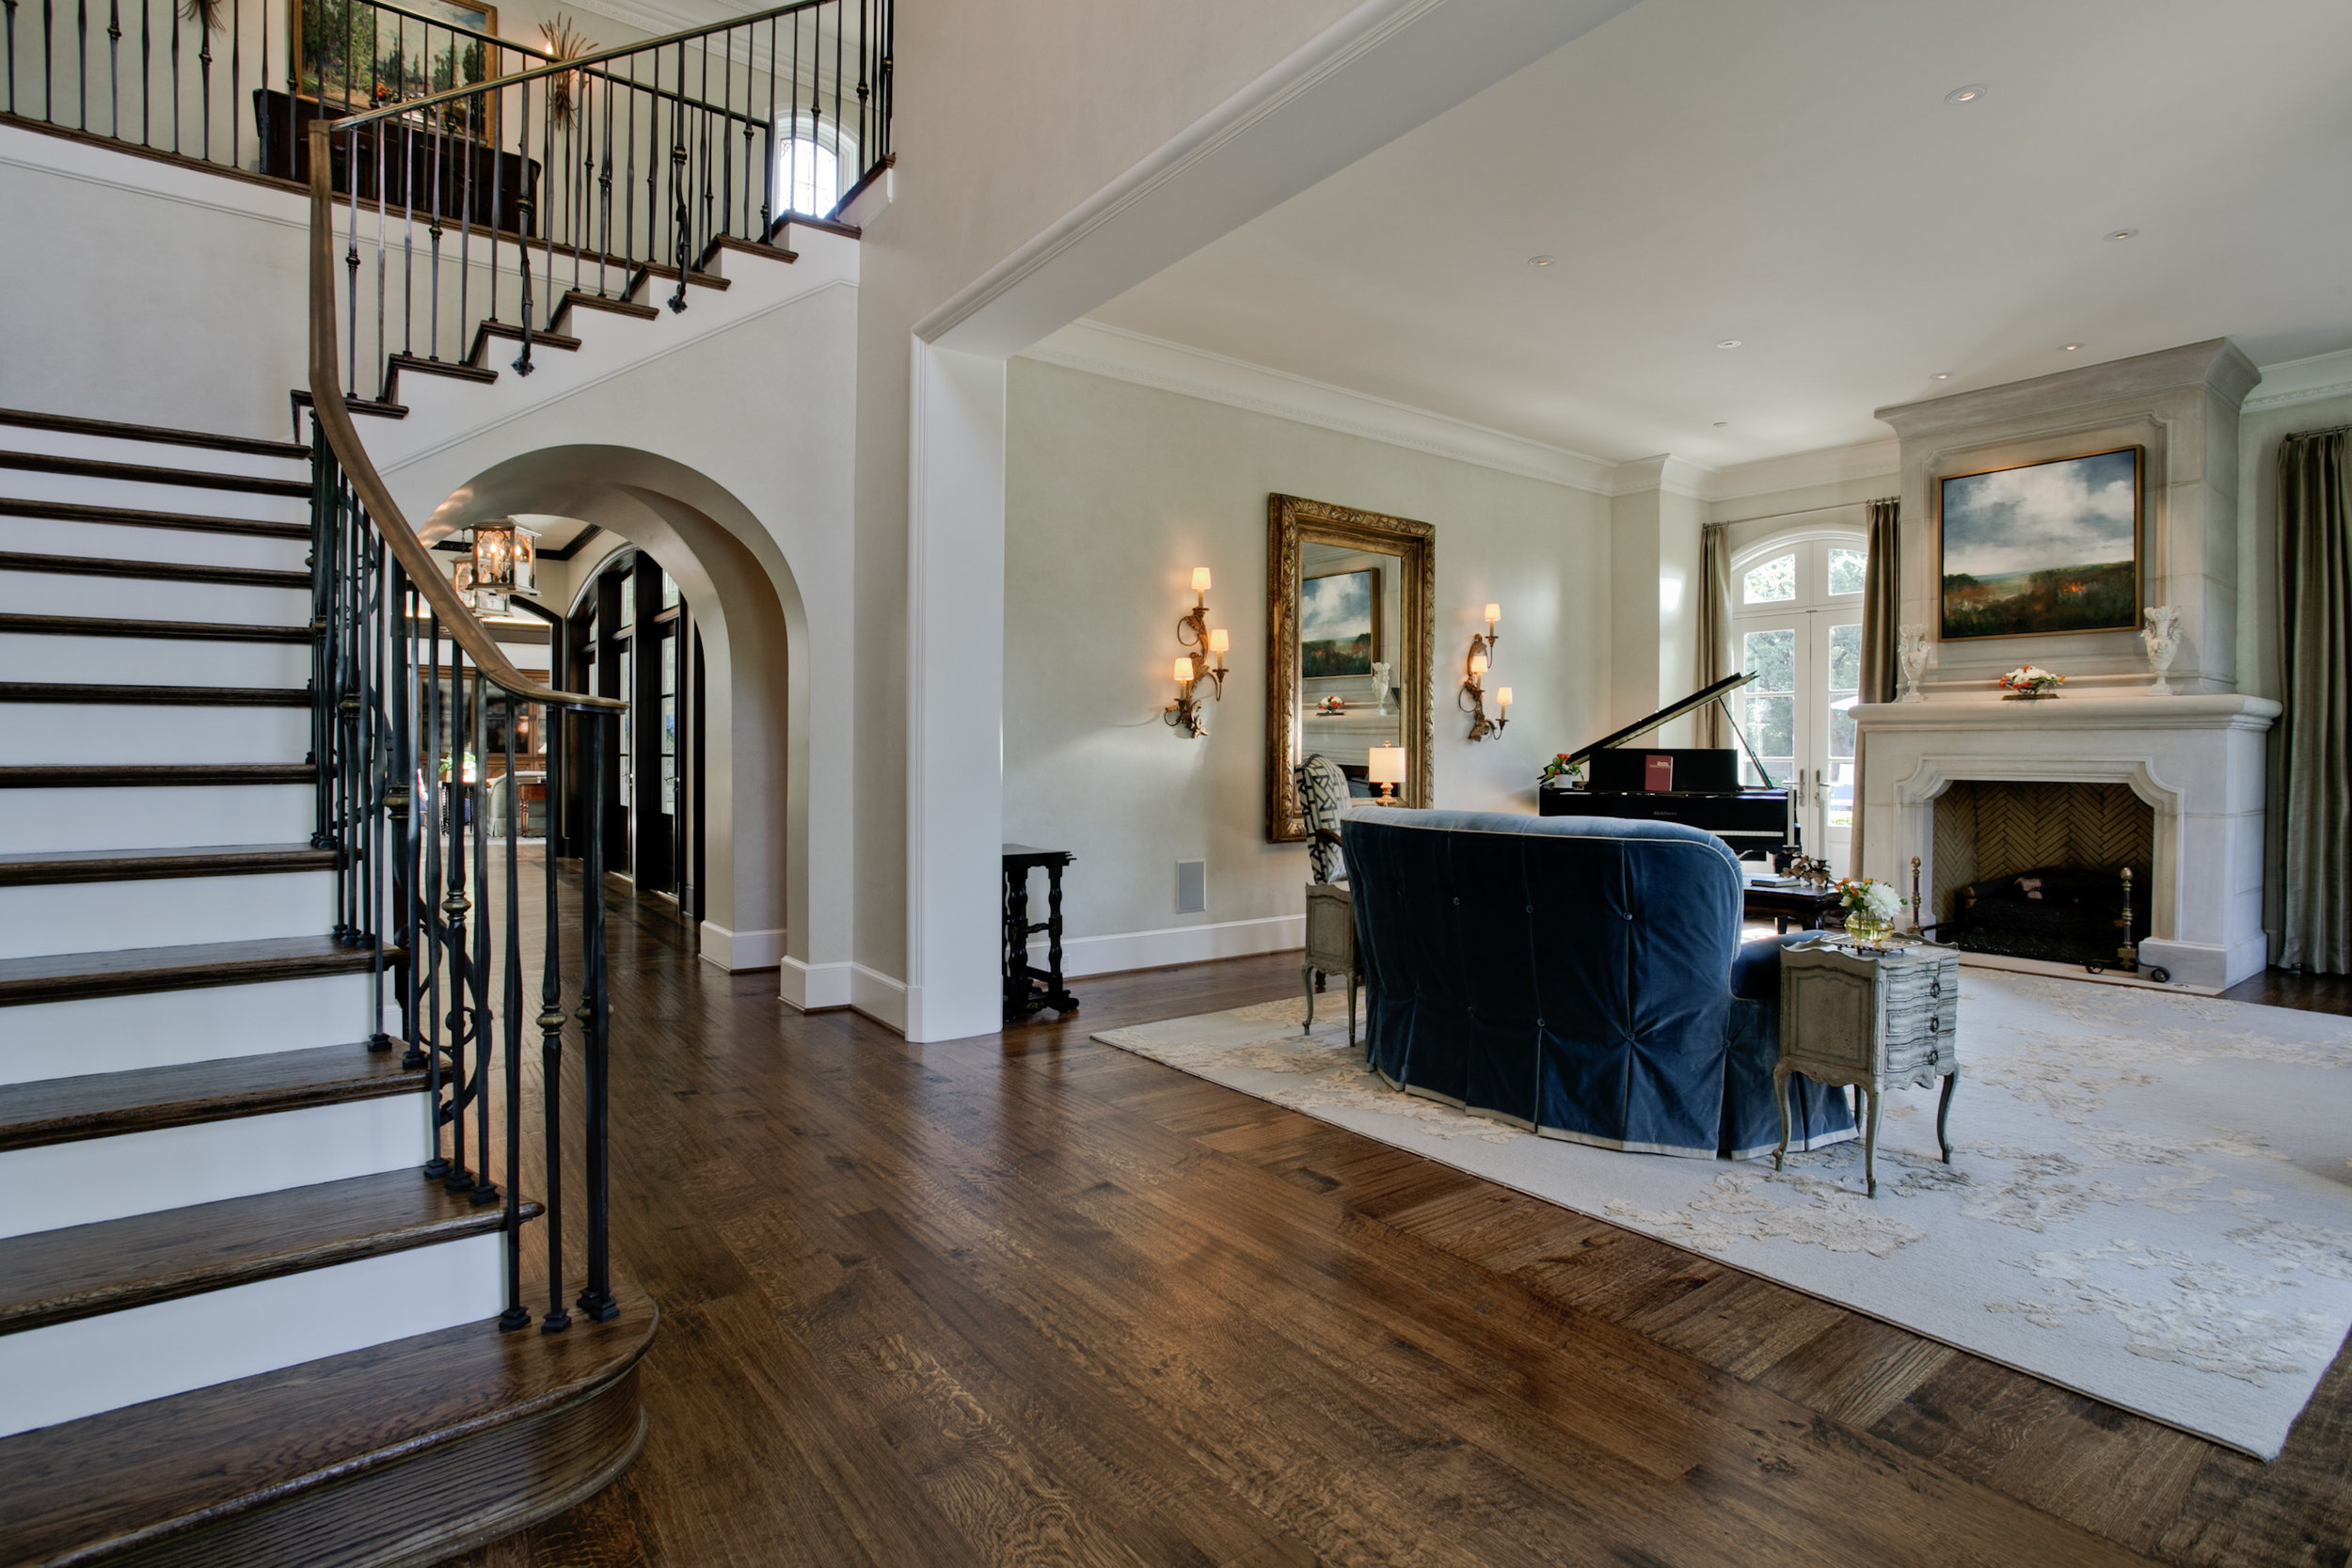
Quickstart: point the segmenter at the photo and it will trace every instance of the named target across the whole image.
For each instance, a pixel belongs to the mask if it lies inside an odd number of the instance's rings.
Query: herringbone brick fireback
[[[1933,804],[1933,895],[1930,904],[1937,918],[1948,918],[1950,890],[1994,877],[2047,866],[2112,870],[2130,864],[2137,878],[2146,878],[2153,851],[2153,809],[2121,784],[1964,781],[1953,784]]]

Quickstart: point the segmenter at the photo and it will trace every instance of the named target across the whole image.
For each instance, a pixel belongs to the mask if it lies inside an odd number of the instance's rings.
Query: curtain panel
[[[1899,499],[1886,498],[1867,501],[1867,550],[1857,701],[1873,704],[1892,702],[1898,694],[1897,641],[1899,614]],[[1850,841],[1850,875],[1859,875],[1864,863],[1864,777],[1867,767],[1867,738],[1858,733],[1854,741],[1854,806]]]
[[[1732,609],[1728,573],[1727,524],[1711,522],[1703,529],[1702,588],[1698,609],[1698,641],[1699,684],[1703,688],[1737,672],[1728,632]],[[1725,728],[1723,704],[1716,702],[1697,716],[1695,745],[1719,749],[1731,743]]]
[[[2271,862],[2280,888],[2280,962],[2328,974],[2352,974],[2352,427],[2287,436],[2280,449],[2281,714],[2270,820]]]

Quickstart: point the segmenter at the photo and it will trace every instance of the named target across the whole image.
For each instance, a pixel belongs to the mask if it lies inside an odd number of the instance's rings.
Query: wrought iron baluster
[[[377,217],[374,255],[377,288],[377,362],[383,366],[379,401],[390,402],[392,373],[388,355],[387,315],[388,296],[388,235],[387,178],[389,143],[398,124],[392,121],[377,121],[373,129]]]
[[[109,136],[119,140],[119,48],[122,32],[119,16],[119,0],[109,0],[108,44],[109,104]]]
[[[599,72],[604,84],[602,98],[604,118],[602,156],[597,177],[599,238],[598,297],[607,297],[608,268],[612,258],[612,201],[613,165],[612,149],[613,129],[612,83],[609,74]]]
[[[771,16],[770,24],[767,113],[764,117],[762,195],[759,230],[756,238],[760,244],[770,243],[774,216],[776,144],[775,124],[776,72],[781,63],[777,41],[777,18]]]
[[[442,1129],[447,1122],[442,1095],[447,1045],[453,1049],[454,1032],[447,1024],[441,1005],[443,974],[442,928],[434,902],[442,889],[445,866],[442,846],[448,793],[441,782],[446,727],[441,658],[441,625],[437,611],[428,610],[426,634],[431,655],[424,682],[427,745],[420,770],[420,785],[423,792],[419,824],[423,851],[417,911],[420,927],[420,947],[409,959],[413,968],[421,960],[426,969],[419,1017],[428,1072],[428,1104],[432,1109],[434,1151],[423,1172],[431,1180],[446,1180],[455,1166],[444,1150]]]
[[[687,309],[686,271],[691,225],[691,181],[688,168],[689,153],[684,116],[686,108],[686,44],[681,40],[677,46],[676,96],[672,114],[671,180],[675,227],[675,263],[677,269],[676,290],[668,304],[674,314]]]
[[[554,286],[557,223],[550,210],[556,198],[557,162],[553,103],[548,85],[552,78],[542,78],[535,84],[543,95],[542,155],[535,188],[544,204],[536,226],[544,255],[546,304],[550,325],[557,301]],[[530,309],[524,310],[526,334],[532,327]],[[529,371],[518,366],[518,373],[529,374]],[[526,98],[532,84],[525,85]]]
[[[420,947],[419,824],[421,819],[416,726],[420,712],[421,692],[417,654],[418,601],[397,562],[391,565],[390,591],[401,615],[398,630],[392,641],[393,667],[388,689],[392,691],[391,754],[387,775],[393,781],[385,800],[393,841],[390,861],[393,939],[402,952],[400,1002],[404,1071],[424,1067],[419,1012]]]
[[[429,356],[437,362],[440,290],[443,266],[441,245],[444,230],[443,216],[446,199],[443,179],[448,150],[444,131],[446,109],[433,111],[432,182],[428,220],[428,241],[430,272],[428,296],[429,320],[428,328]],[[459,323],[458,348],[465,350],[464,323]]]
[[[474,776],[464,788],[469,815],[473,817],[474,886],[483,908],[474,922],[469,991],[473,1013],[474,1074],[472,1090],[478,1137],[478,1176],[469,1201],[479,1207],[499,1201],[501,1194],[493,1174],[491,1087],[496,1081],[492,1053],[495,1037],[489,990],[494,981],[491,954],[490,884],[488,859],[489,833],[487,715],[490,690],[478,665],[472,673],[472,754],[475,760]]]
[[[469,1094],[468,1057],[479,1057],[479,1016],[469,1006],[473,993],[467,940],[467,916],[471,905],[467,895],[466,829],[471,802],[465,776],[468,736],[466,657],[461,644],[452,650],[449,776],[442,789],[447,827],[443,933],[448,984],[447,1047],[451,1059],[452,1085],[448,1114],[452,1128],[452,1165],[443,1185],[453,1194],[469,1192],[476,1183],[467,1164],[466,1106]]]
[[[239,123],[241,81],[241,0],[230,0],[230,166],[241,166],[237,128]]]
[[[77,66],[78,128],[86,133],[87,129],[87,57],[88,37],[87,0],[77,0],[76,34]]]
[[[533,368],[531,361],[534,315],[528,236],[536,226],[532,222],[535,190],[532,181],[529,159],[531,87],[526,83],[519,94],[521,112],[517,142],[518,159],[518,188],[516,199],[516,239],[519,260],[521,350],[512,366],[518,375],[528,376]]]
[[[583,1101],[585,1191],[587,1209],[586,1282],[575,1304],[592,1322],[611,1321],[619,1311],[610,1287],[609,1227],[608,1068],[609,1006],[603,881],[604,844],[603,780],[612,716],[599,711],[587,717],[589,742],[587,790],[589,807],[583,848],[582,891],[582,1004],[587,1013],[583,1034]]]
[[[346,257],[349,365],[346,372],[349,379],[348,397],[357,398],[357,335],[358,296],[357,281],[360,261],[357,245],[358,188],[358,171],[359,159],[355,132],[346,137],[344,163],[348,191],[346,232],[347,244]]]
[[[523,1306],[520,1272],[521,1223],[519,1193],[522,1095],[521,1064],[523,990],[519,909],[518,841],[521,835],[521,802],[516,777],[515,739],[518,715],[516,697],[508,692],[505,702],[504,754],[506,800],[505,871],[505,955],[503,1007],[505,1183],[504,1247],[506,1269],[506,1304],[499,1321],[502,1332],[528,1327],[532,1314]]]
[[[546,709],[547,798],[550,816],[543,832],[545,919],[541,1011],[535,1022],[542,1034],[542,1118],[546,1168],[545,1216],[549,1303],[541,1323],[542,1333],[558,1333],[570,1325],[564,1303],[563,1257],[562,1088],[562,1032],[565,1021],[561,1003],[558,835],[552,812],[563,798],[563,766],[568,724],[551,705]]]

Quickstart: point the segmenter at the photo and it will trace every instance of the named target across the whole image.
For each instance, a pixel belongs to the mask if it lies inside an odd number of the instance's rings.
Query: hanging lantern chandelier
[[[509,517],[477,524],[472,531],[474,588],[501,594],[535,593],[536,534]]]

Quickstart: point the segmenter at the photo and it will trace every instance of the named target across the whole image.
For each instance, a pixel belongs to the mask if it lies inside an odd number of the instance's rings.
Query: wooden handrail
[[[512,665],[407,522],[370,458],[353,422],[342,387],[335,340],[335,295],[328,121],[314,121],[309,129],[311,179],[311,245],[310,293],[310,386],[318,430],[409,580],[483,675],[513,697],[580,711],[626,709],[626,700],[559,690],[530,678]]]

